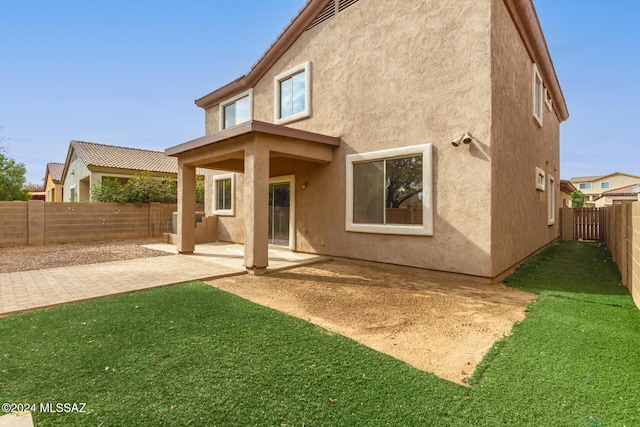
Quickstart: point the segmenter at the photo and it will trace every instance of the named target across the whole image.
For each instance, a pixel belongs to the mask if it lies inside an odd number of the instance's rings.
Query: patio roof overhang
[[[270,158],[279,157],[295,158],[320,163],[330,163],[333,158],[333,149],[340,145],[340,138],[263,122],[252,120],[239,125],[210,134],[166,149],[165,154],[169,156],[178,157],[181,163],[207,168],[239,171],[243,169],[242,163],[244,156],[243,152],[248,145],[257,144],[268,146]]]

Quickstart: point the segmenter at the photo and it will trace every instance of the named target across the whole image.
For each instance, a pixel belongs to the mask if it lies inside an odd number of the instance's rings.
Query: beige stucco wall
[[[585,194],[585,201],[593,201],[596,207],[600,207],[603,205],[602,201],[599,202],[596,200],[597,196],[605,192],[627,186],[639,183],[640,179],[636,177],[617,173],[592,181],[587,181],[573,180],[571,181],[578,189],[581,182],[592,182],[592,189],[581,189],[579,190]],[[609,188],[601,188],[601,182],[609,182],[610,184]]]
[[[272,160],[270,175],[296,174],[296,182],[309,182],[306,189],[296,188],[296,250],[395,263],[483,276],[491,276],[491,113],[491,83],[490,39],[491,0],[461,0],[453,7],[445,2],[428,1],[362,0],[336,16],[304,33],[254,88],[254,119],[274,123],[274,76],[307,61],[312,63],[312,116],[286,126],[341,137],[342,142],[329,166],[284,159]],[[426,143],[433,144],[433,165],[434,235],[429,237],[366,234],[345,231],[345,155]],[[241,211],[232,218],[221,218],[219,235],[240,236],[243,222]],[[478,140],[470,146],[453,147],[450,140],[469,130]],[[218,130],[218,108],[208,109],[206,121],[207,134]],[[242,185],[236,185],[236,197],[242,200]]]
[[[71,162],[66,170],[67,174],[63,177],[64,193],[64,202],[73,202],[83,200],[84,196],[75,200],[71,200],[71,189],[74,187],[77,197],[82,190],[80,181],[90,176],[91,172],[79,156]]]
[[[60,184],[55,184],[53,180],[49,174],[47,174],[47,180],[45,185],[46,201],[51,202],[63,202],[63,193],[62,195],[63,186]]]
[[[491,134],[492,184],[491,197],[493,201],[491,228],[492,276],[500,274],[559,236],[559,209],[561,205],[559,147],[559,121],[554,112],[543,106],[543,127],[539,126],[533,117],[532,62],[505,6],[502,1],[492,1],[492,22],[493,126]],[[555,178],[556,210],[556,223],[548,226],[548,188],[540,192],[535,187],[536,166]]]

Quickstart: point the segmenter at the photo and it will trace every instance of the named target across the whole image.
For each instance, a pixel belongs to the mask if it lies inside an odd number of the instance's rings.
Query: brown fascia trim
[[[536,64],[551,95],[553,102],[553,107],[560,122],[565,121],[569,116],[568,110],[566,104],[544,37],[534,6],[531,0],[503,0],[512,18],[530,56]]]
[[[172,156],[177,157],[179,154],[236,137],[253,133],[261,133],[273,136],[278,136],[335,146],[340,146],[340,138],[282,126],[259,121],[250,121],[245,123],[204,136],[173,147],[167,148],[164,153],[168,156]]]
[[[203,109],[207,109],[232,96],[238,93],[253,87],[267,72],[275,63],[293,44],[326,6],[330,2],[335,0],[309,0],[276,40],[246,75],[242,76],[222,87],[196,100],[195,104]]]

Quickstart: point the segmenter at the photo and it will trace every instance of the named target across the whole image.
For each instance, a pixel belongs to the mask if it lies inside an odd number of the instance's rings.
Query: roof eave
[[[537,66],[551,94],[553,102],[553,107],[560,122],[565,121],[569,116],[567,105],[558,80],[537,15],[533,4],[531,0],[503,0],[512,18],[530,56]]]
[[[317,16],[326,6],[331,0],[309,0],[305,5],[247,74],[220,88],[196,100],[195,104],[203,109],[207,109],[232,96],[237,93],[248,89],[254,86],[280,58],[304,32]]]

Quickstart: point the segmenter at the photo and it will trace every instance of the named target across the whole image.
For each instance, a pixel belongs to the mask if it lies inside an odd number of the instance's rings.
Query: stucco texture
[[[406,2],[362,0],[329,20],[305,32],[254,87],[254,120],[274,122],[274,76],[307,61],[311,62],[312,116],[286,126],[341,137],[341,146],[335,150],[333,162],[325,166],[287,159],[272,160],[270,175],[296,174],[296,182],[309,182],[306,190],[296,187],[296,250],[400,264],[484,276],[491,275],[491,197],[491,168],[490,149],[491,121],[490,0],[463,1],[454,8],[443,2]],[[433,168],[434,232],[432,237],[369,234],[345,231],[345,155],[426,143],[433,144]],[[478,140],[473,146],[453,147],[450,140],[469,130]],[[220,222],[228,234],[239,236],[242,218],[222,218]],[[207,134],[218,130],[218,107],[207,111]]]
[[[533,63],[502,1],[493,1],[492,6],[492,107],[492,176],[491,197],[493,205],[491,214],[492,242],[491,248],[492,258],[491,276],[497,276],[559,236],[559,209],[561,205],[559,147],[559,122],[555,113],[543,106],[543,125],[539,126],[533,115]],[[548,174],[555,178],[555,196],[556,222],[548,226],[548,207],[549,187],[542,191],[536,189],[536,166],[545,172],[548,187]]]
[[[456,2],[424,1],[360,0],[335,16],[304,32],[253,87],[253,120],[274,123],[274,77],[306,62],[310,62],[311,116],[285,125],[291,128],[340,137],[340,146],[333,150],[333,159],[327,164],[310,162],[271,152],[268,176],[295,175],[295,250],[446,271],[495,279],[559,236],[560,179],[559,160],[559,118],[544,106],[542,127],[533,119],[532,60],[503,0],[461,0]],[[433,236],[414,236],[346,231],[346,156],[350,155],[431,143],[433,159],[432,175],[424,185],[432,190]],[[246,238],[246,185],[236,184],[236,216],[219,218],[219,239],[241,242]],[[535,190],[536,167],[555,179],[555,196],[550,204],[550,190]],[[220,121],[218,105],[206,110],[206,134],[217,132]],[[242,154],[224,170],[238,171],[237,183],[242,183]],[[465,131],[471,133],[473,142],[455,147],[451,142]],[[227,141],[210,148],[212,154],[223,151]],[[549,209],[553,203],[556,221],[549,225]],[[212,171],[207,177],[208,195],[212,189]],[[244,138],[237,138],[235,144],[243,144]]]

